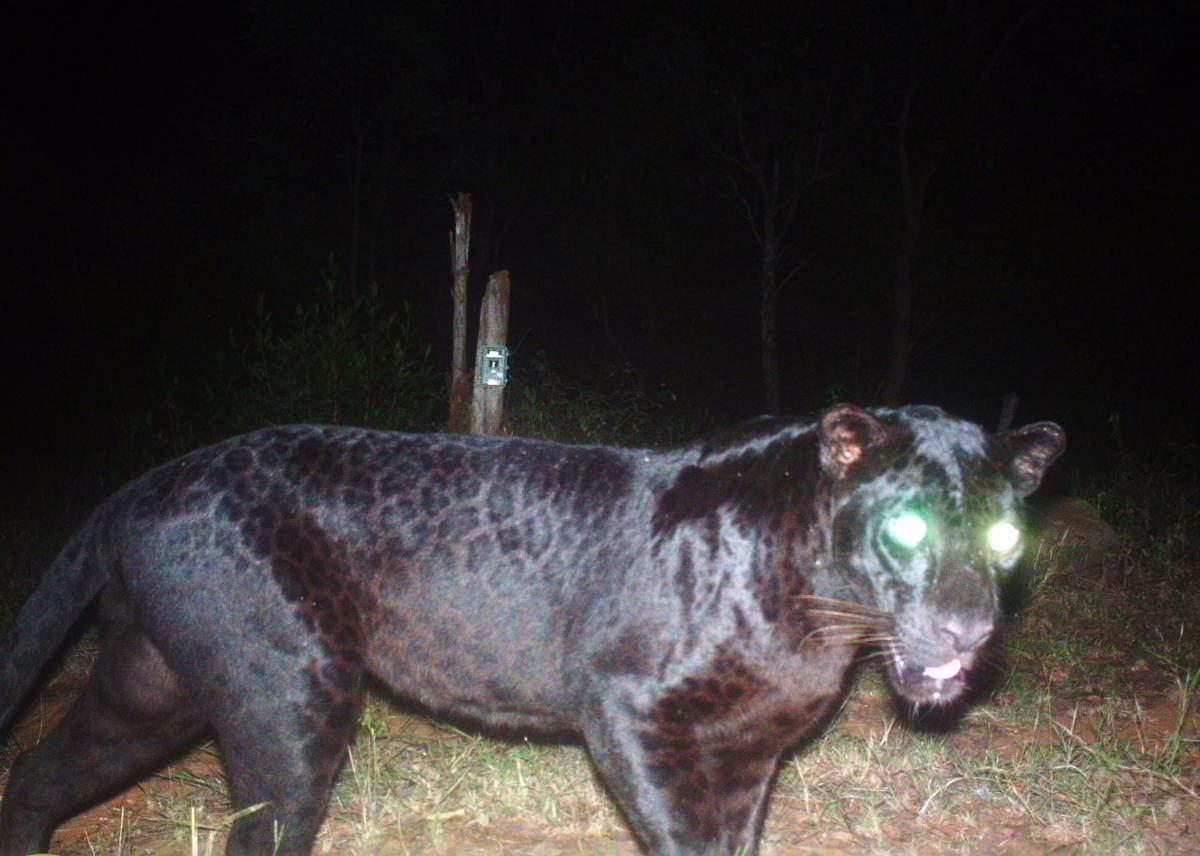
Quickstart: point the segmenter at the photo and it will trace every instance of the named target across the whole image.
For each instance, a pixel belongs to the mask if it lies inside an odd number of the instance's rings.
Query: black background
[[[809,412],[838,397],[873,404],[887,367],[897,249],[903,232],[898,116],[910,91],[909,153],[917,167],[933,164],[913,265],[917,338],[902,399],[936,404],[991,424],[1007,391],[1022,396],[1017,422],[1050,417],[1066,425],[1078,461],[1105,459],[1116,415],[1126,444],[1145,449],[1195,440],[1195,81],[1193,4],[1106,0],[1083,3],[716,4],[296,3],[65,9],[15,17],[5,29],[4,193],[11,244],[3,274],[4,422],[12,469],[69,470],[120,443],[119,415],[146,408],[160,370],[198,384],[231,331],[245,328],[259,293],[281,311],[311,294],[332,254],[350,291],[376,281],[388,300],[409,302],[443,366],[449,341],[448,196],[463,189],[476,195],[475,274],[508,267],[514,279],[512,334],[518,367],[540,352],[581,378],[618,364],[727,420],[759,412],[757,249],[723,157],[743,141],[768,161],[823,146],[816,180],[803,185],[788,263],[805,262],[785,290],[780,311],[784,411]]]

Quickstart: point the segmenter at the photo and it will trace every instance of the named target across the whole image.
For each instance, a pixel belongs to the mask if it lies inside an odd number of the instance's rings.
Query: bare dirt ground
[[[1195,624],[1178,626],[1152,609],[1127,610],[1127,591],[1096,570],[1114,544],[1099,539],[1095,550],[1079,545],[1018,621],[1014,633],[1039,642],[1015,646],[1004,681],[954,728],[932,733],[905,725],[883,683],[868,671],[830,731],[782,765],[764,835],[765,856],[866,853],[1179,853],[1200,851],[1200,731],[1194,675],[1146,654],[1140,639],[1196,633]],[[318,852],[370,854],[636,854],[640,851],[576,747],[541,747],[492,741],[380,703],[372,705],[318,843]],[[216,749],[206,745],[116,798],[62,825],[52,844],[57,855],[222,853],[229,816]],[[85,639],[0,749],[0,770],[7,770],[19,746],[34,745],[70,703],[86,675],[91,648]]]
[[[1109,852],[1095,842],[1095,823],[1117,822],[1083,814],[1068,820],[1046,818],[986,781],[972,782],[949,774],[944,781],[955,810],[922,811],[914,781],[930,775],[921,757],[907,767],[903,747],[896,758],[866,759],[847,771],[844,759],[829,766],[851,780],[843,805],[831,805],[827,795],[816,813],[795,781],[782,781],[773,798],[763,851],[768,856],[875,852],[952,853],[965,852],[1022,854]],[[1122,665],[1112,686],[1072,687],[1071,675],[1054,675],[1062,692],[1051,716],[1024,723],[1003,716],[1003,709],[1019,703],[1002,692],[991,703],[1002,715],[974,715],[942,740],[949,752],[1018,770],[1034,746],[1054,751],[1068,730],[1082,741],[1115,739],[1145,746],[1150,753],[1171,734],[1179,717],[1178,698],[1168,679],[1136,662]],[[57,854],[222,852],[224,833],[203,828],[229,811],[220,794],[221,762],[211,746],[193,752],[168,770],[60,827],[52,851]],[[353,812],[333,814],[322,837],[321,852],[453,854],[635,854],[640,852],[617,816],[603,806],[594,824],[581,824],[576,816],[561,827],[537,813],[514,817],[453,808],[452,798],[443,812],[414,812],[391,831],[376,829],[364,844]],[[1110,789],[1141,822],[1117,849],[1129,852],[1184,853],[1200,848],[1200,800],[1144,772],[1115,769],[1090,785]],[[884,692],[857,693],[829,736],[882,748],[898,734],[892,705]],[[69,687],[61,682],[50,689],[40,708],[17,729],[15,740],[28,746],[70,701]],[[456,732],[442,732],[411,714],[387,713],[393,732],[427,732],[430,741],[470,741]],[[168,820],[169,806],[204,805],[194,851],[186,817]],[[1194,791],[1200,788],[1200,755],[1193,744],[1190,766],[1179,778]],[[792,762],[811,777],[829,776],[811,756],[816,746]],[[864,810],[853,798],[881,803],[877,821],[864,823]],[[1108,698],[1116,694],[1130,701],[1115,721]],[[899,796],[902,804],[888,811],[887,802]],[[3,765],[11,761],[11,740]]]

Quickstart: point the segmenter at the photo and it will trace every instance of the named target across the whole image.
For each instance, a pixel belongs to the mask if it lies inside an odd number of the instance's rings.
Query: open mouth
[[[925,667],[922,673],[924,677],[940,681],[948,680],[956,676],[963,670],[963,666],[961,662],[957,657],[940,666],[929,666]]]
[[[897,691],[908,700],[917,703],[947,704],[960,696],[966,688],[966,665],[958,656],[939,664],[929,665],[911,662],[894,650],[889,662],[892,681]]]

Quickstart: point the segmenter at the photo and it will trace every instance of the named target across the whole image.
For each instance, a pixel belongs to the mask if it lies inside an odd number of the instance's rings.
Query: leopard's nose
[[[956,652],[960,654],[971,653],[983,646],[993,632],[994,625],[991,619],[967,619],[953,618],[946,622],[941,629],[943,634],[948,638]]]

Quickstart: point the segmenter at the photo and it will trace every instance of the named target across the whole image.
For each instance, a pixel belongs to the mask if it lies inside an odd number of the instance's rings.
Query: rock
[[[1042,515],[1040,527],[1031,546],[1033,554],[1048,559],[1055,557],[1068,558],[1074,563],[1087,566],[1097,561],[1106,553],[1115,549],[1118,542],[1116,531],[1102,519],[1094,506],[1085,500],[1077,497],[1063,497],[1052,502]]]

